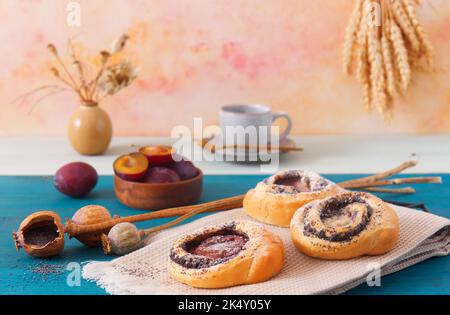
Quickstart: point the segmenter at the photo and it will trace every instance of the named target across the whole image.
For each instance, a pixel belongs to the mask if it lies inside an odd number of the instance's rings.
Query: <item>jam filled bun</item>
[[[222,225],[206,227],[183,237],[174,242],[170,252],[169,263],[169,270],[172,277],[182,283],[199,288],[222,288],[265,281],[279,273],[282,267],[284,259],[284,247],[281,239],[271,232],[265,229],[262,225],[248,221],[233,221]]]

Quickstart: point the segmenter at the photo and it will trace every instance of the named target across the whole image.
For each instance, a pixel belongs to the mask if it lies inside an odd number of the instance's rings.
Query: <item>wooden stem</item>
[[[86,88],[86,82],[84,74],[83,66],[81,62],[81,60],[79,60],[77,56],[71,39],[68,40],[68,45],[70,48],[71,53],[74,65],[75,64],[76,64],[80,79],[80,95],[82,99],[87,99],[88,97],[87,91]]]
[[[71,84],[64,79],[65,78],[60,77],[61,80],[73,88],[83,101],[84,99],[83,93],[80,90],[77,83],[63,61],[59,56],[60,55],[55,55],[55,56],[57,60],[68,77],[71,83]]]
[[[411,159],[394,168],[381,173],[361,178],[346,181],[342,182],[339,183],[340,186],[346,188],[358,183],[362,183],[364,184],[368,183],[375,182],[381,179],[392,176],[399,173],[408,168],[414,167],[417,163],[416,159]],[[361,187],[363,186],[358,186]]]
[[[441,183],[442,181],[441,177],[412,177],[410,178],[397,178],[393,179],[381,180],[373,182],[358,182],[348,183],[344,185],[340,184],[339,185],[344,188],[359,188],[374,187],[392,185],[408,184],[415,183]]]
[[[163,230],[174,226],[179,223],[183,222],[191,217],[196,215],[211,210],[207,207],[203,206],[189,212],[178,218],[167,223],[163,224],[159,226],[140,231],[142,237],[148,236],[149,234]]]
[[[59,85],[45,85],[33,89],[19,96],[10,103],[14,103],[21,102],[27,98],[43,90],[52,89],[61,89],[61,86]]]
[[[88,90],[90,90],[90,93],[88,93],[88,97],[91,98],[93,98],[95,94],[98,84],[98,83],[106,68],[107,64],[109,60],[109,56],[108,58],[103,58],[101,67],[94,79],[88,84]]]
[[[191,213],[194,211],[204,212],[226,210],[243,207],[242,206],[244,195],[237,196],[192,206],[179,207],[162,210],[131,216],[114,218],[110,220],[96,224],[82,225],[78,224],[71,220],[66,220],[65,233],[72,237],[82,234],[100,231],[106,231],[115,225],[122,222],[130,222],[130,223],[150,220],[159,218],[163,218],[186,215]]]
[[[416,192],[414,188],[410,187],[401,188],[397,189],[392,188],[372,187],[365,187],[367,188],[362,188],[362,190],[373,192],[387,193],[400,194],[412,194]]]

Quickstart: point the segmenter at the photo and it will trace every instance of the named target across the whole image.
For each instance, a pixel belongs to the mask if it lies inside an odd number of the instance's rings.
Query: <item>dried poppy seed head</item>
[[[112,253],[116,255],[124,255],[129,253],[139,248],[141,244],[141,235],[139,231],[134,224],[126,222],[115,225],[112,229],[111,229],[107,236],[103,234],[102,237],[102,244],[105,254],[109,254]]]
[[[57,55],[58,55],[58,52],[56,48],[53,44],[52,45],[51,43],[47,45],[47,47],[52,54]]]
[[[53,67],[50,69],[52,73],[55,77],[59,77],[59,73],[58,69],[57,69],[54,67]]]
[[[107,51],[101,51],[100,54],[102,58],[102,62],[105,63],[106,63],[111,56],[111,54]]]
[[[111,52],[114,54],[119,52],[123,50],[129,37],[127,34],[124,34],[121,36],[113,42]]]

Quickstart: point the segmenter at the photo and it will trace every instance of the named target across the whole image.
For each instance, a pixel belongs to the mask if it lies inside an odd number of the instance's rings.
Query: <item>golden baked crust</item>
[[[169,272],[173,278],[183,283],[194,287],[203,288],[221,288],[254,283],[265,281],[279,273],[282,267],[284,260],[284,246],[281,239],[278,236],[267,230],[262,225],[248,221],[233,221],[221,225],[206,227],[183,237],[174,242],[171,251],[169,259]],[[205,235],[212,235],[225,230],[234,231],[246,236],[248,239],[241,251],[231,258],[224,260],[210,260],[205,257],[191,254],[186,249],[186,244]]]
[[[249,190],[244,198],[243,205],[246,214],[262,222],[283,227],[288,227],[293,216],[297,209],[310,202],[315,200],[322,199],[328,196],[334,195],[345,190],[328,180],[313,172],[305,171],[286,171],[279,172],[260,183],[253,189]],[[277,184],[278,181],[284,178],[296,178],[309,181],[310,190],[301,192],[290,186],[286,186]]]
[[[311,257],[334,260],[348,259],[364,255],[377,255],[386,253],[394,247],[399,235],[399,226],[397,214],[389,205],[371,194],[359,192],[346,192],[321,200],[312,202],[302,207],[294,214],[290,226],[292,240],[299,251]]]

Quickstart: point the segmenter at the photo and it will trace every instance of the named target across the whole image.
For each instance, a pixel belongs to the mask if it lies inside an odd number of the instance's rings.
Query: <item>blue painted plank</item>
[[[101,176],[95,190],[85,199],[73,199],[62,195],[54,189],[52,179],[48,177],[24,177],[2,176],[0,180],[0,284],[0,294],[106,294],[103,290],[92,283],[82,280],[81,286],[69,286],[66,281],[69,272],[63,268],[70,262],[81,262],[89,260],[109,260],[114,258],[104,256],[100,249],[87,248],[75,240],[66,239],[65,252],[59,257],[43,260],[30,258],[23,252],[17,253],[13,245],[11,234],[25,217],[32,212],[40,210],[53,210],[59,213],[62,218],[71,217],[78,208],[88,204],[100,204],[108,208],[112,213],[124,216],[136,214],[142,212],[122,205],[116,200],[113,191],[112,176]],[[382,278],[382,286],[373,288],[363,285],[351,290],[346,294],[450,294],[450,256],[431,259],[391,275]],[[379,195],[397,201],[426,203],[433,213],[450,218],[450,175],[444,174],[444,185],[417,185],[417,195]],[[230,176],[205,176],[204,192],[202,202],[242,194],[265,177],[258,175],[232,175]],[[329,175],[328,178],[338,182],[362,175]],[[53,265],[53,274],[46,275],[36,272],[36,268],[46,268],[42,265]],[[150,222],[138,223],[139,227],[144,228],[160,224],[170,219],[161,219]]]

